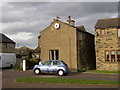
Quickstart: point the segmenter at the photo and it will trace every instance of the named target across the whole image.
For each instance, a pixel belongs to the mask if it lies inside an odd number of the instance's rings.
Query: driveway
[[[3,70],[2,73],[2,88],[118,88],[118,85],[89,85],[73,84],[75,85],[71,84],[57,84],[45,83],[47,84],[43,83],[45,84],[41,83],[20,83],[15,81],[16,78],[23,77],[53,77],[57,78],[55,77],[64,78],[73,78],[84,79],[99,80],[107,80],[118,81],[118,75],[114,74],[100,74],[84,73],[71,73],[67,75],[69,76],[62,76],[62,77],[55,75],[35,75],[31,70],[23,72],[24,71],[18,71],[11,69],[5,69],[7,70]]]

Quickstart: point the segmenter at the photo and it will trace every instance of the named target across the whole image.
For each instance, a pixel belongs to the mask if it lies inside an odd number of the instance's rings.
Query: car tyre
[[[13,64],[10,64],[10,69],[13,69]]]
[[[64,75],[64,71],[63,70],[59,70],[57,74],[60,76],[63,76]]]
[[[34,70],[35,75],[36,74],[37,75],[41,74],[41,70],[37,68]]]

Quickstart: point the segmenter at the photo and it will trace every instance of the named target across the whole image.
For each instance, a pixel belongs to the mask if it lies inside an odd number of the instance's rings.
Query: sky
[[[7,36],[11,39],[16,42],[16,47],[27,46],[34,49],[35,48],[38,46],[38,36],[40,35],[40,31],[41,31],[50,25],[53,19],[57,17],[55,16],[59,16],[61,21],[66,22],[68,18],[68,16],[72,16],[70,17],[75,20],[75,24],[76,26],[80,25],[84,25],[87,31],[93,34],[94,34],[94,27],[98,19],[110,18],[114,18],[118,17],[118,2],[4,2],[0,3],[0,8],[2,8],[0,15],[1,18],[2,16],[2,21],[0,21],[0,26],[2,26],[2,29],[1,27],[0,32],[4,33]]]

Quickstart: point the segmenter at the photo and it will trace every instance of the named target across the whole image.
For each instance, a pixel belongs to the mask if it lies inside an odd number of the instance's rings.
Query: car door
[[[44,62],[40,68],[42,73],[48,73],[49,72],[49,68],[52,62],[53,61],[46,61],[45,64]]]
[[[49,73],[56,73],[58,69],[61,64],[59,61],[53,61],[51,65],[50,64],[48,71],[49,69]]]

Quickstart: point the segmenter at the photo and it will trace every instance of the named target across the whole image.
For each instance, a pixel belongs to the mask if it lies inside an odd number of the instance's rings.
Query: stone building
[[[120,19],[120,18],[112,18],[108,19],[99,19],[96,24],[95,27],[96,36],[95,34],[96,42],[96,66],[97,70],[105,70],[118,71],[116,70],[120,69],[118,66],[120,62],[120,24],[118,22]]]
[[[40,50],[39,46],[33,50],[32,53],[32,58],[34,59],[37,58],[35,59],[40,59]]]
[[[49,26],[40,32],[40,36],[38,38],[38,43],[41,50],[40,57],[41,57],[41,61],[43,62],[47,60],[55,60],[53,59],[63,60],[69,67],[71,71],[75,71],[85,69],[95,69],[96,66],[95,61],[95,50],[94,39],[94,35],[93,35],[85,30],[84,26],[75,26],[75,21],[73,20],[71,20],[70,15],[67,21],[68,22],[63,22],[57,19],[52,22],[50,26]]]
[[[6,36],[4,34],[0,33],[0,53],[15,53],[15,42]]]
[[[16,48],[15,50],[17,57],[20,57],[21,59],[25,59],[27,55],[28,57],[30,53],[31,50],[32,52],[32,49],[26,46],[22,46],[24,47]]]

